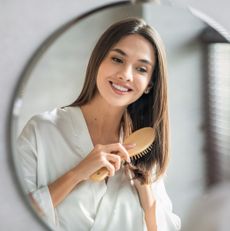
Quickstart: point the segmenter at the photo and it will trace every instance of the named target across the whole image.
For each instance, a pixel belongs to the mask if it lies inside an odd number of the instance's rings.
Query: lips
[[[111,81],[110,82],[109,80],[110,84],[114,90],[124,93],[131,91],[133,90],[128,86],[123,85],[116,83],[115,83]]]

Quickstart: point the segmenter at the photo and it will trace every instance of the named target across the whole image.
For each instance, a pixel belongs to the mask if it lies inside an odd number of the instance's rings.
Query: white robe
[[[25,182],[26,192],[32,192],[33,197],[43,211],[45,220],[52,226],[59,230],[72,231],[115,231],[119,230],[128,231],[147,231],[144,217],[144,213],[141,207],[136,189],[130,183],[130,181],[126,175],[123,168],[116,172],[115,176],[109,178],[107,185],[105,181],[95,182],[89,180],[82,182],[54,209],[48,187],[49,184],[64,174],[79,163],[93,148],[93,144],[82,112],[79,107],[67,107],[63,109],[58,109],[35,116],[29,121],[23,130],[17,141],[17,147],[22,174]],[[180,218],[172,212],[172,204],[165,190],[163,179],[161,179],[152,184],[152,190],[156,198],[156,219],[158,231],[174,231],[180,229]]]

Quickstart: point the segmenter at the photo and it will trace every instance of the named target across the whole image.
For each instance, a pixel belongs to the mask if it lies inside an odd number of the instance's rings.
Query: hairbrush
[[[152,149],[156,134],[155,133],[154,129],[151,127],[146,127],[139,129],[134,132],[126,138],[123,144],[130,144],[135,142],[136,146],[128,150],[127,150],[129,154],[131,161],[134,160],[138,159],[142,157],[148,153]],[[103,167],[90,176],[90,179],[95,181],[99,181],[103,180],[107,177],[109,173],[106,167]]]

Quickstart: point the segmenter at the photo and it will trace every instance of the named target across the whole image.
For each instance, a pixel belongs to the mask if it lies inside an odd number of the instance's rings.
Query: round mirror
[[[89,13],[84,16],[75,19],[59,29],[44,42],[29,62],[19,81],[12,110],[12,144],[14,164],[17,170],[18,177],[26,196],[27,194],[26,187],[21,172],[20,161],[15,148],[17,138],[28,121],[31,117],[40,113],[71,104],[79,95],[83,85],[87,64],[93,48],[101,34],[113,23],[122,19],[133,16],[142,18],[159,32],[165,45],[166,49],[169,76],[168,80],[169,90],[169,109],[170,119],[171,153],[170,163],[165,180],[166,190],[172,202],[174,212],[180,216],[183,225],[188,222],[190,210],[195,200],[204,194],[207,185],[206,170],[206,160],[204,148],[206,144],[205,118],[205,106],[208,99],[204,97],[207,68],[206,60],[208,44],[213,41],[217,42],[223,39],[222,35],[188,9],[183,9],[165,5],[149,4],[132,4],[120,3]],[[34,206],[32,201],[27,198],[31,203],[34,210],[40,217],[40,213]],[[46,171],[42,169],[38,171]]]

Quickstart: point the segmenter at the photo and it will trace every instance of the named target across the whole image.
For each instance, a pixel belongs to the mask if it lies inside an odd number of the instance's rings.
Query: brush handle
[[[101,181],[105,179],[109,174],[109,172],[106,167],[103,167],[90,176],[90,179],[96,181]]]

